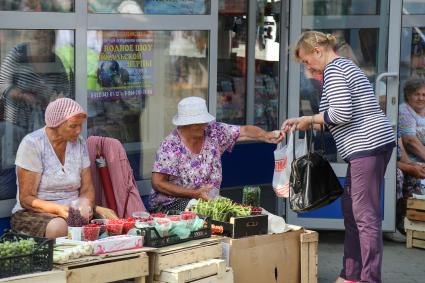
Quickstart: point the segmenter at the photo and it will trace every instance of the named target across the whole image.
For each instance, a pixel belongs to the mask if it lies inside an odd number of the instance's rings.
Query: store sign
[[[101,34],[103,36],[101,49],[97,59],[97,69],[94,77],[94,81],[88,83],[88,98],[94,100],[112,100],[136,97],[153,94],[153,33],[149,31],[105,31]]]
[[[180,15],[178,14],[188,15],[203,14],[207,14],[209,10],[206,3],[208,1],[202,0],[183,0],[179,1],[171,0],[145,0],[144,5],[144,12],[147,14],[173,14]]]

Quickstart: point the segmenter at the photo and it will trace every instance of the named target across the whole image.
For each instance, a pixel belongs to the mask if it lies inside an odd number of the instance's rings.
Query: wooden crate
[[[223,277],[226,272],[226,262],[222,259],[211,259],[203,261],[182,265],[162,270],[160,274],[154,276],[154,282],[178,283],[182,283],[191,282],[205,278],[217,275],[219,277]]]
[[[407,206],[406,217],[411,220],[416,221],[425,221],[425,200],[410,198],[407,201]]]
[[[150,277],[154,275],[158,275],[165,269],[187,264],[215,258],[221,258],[222,254],[222,250],[221,241],[218,239],[207,238],[209,239],[201,239],[156,249],[149,252],[150,272]]]
[[[26,274],[24,275],[16,276],[0,279],[0,282],[15,283],[66,283],[66,274],[64,271],[60,270],[54,270],[52,271]]]
[[[96,256],[90,256],[71,261],[65,264],[57,265],[55,267],[65,271],[68,283],[87,283],[85,282],[95,283],[108,282],[134,278],[134,282],[139,283],[145,283],[149,272],[149,261],[147,253],[142,249],[138,249],[136,250],[130,250]]]
[[[409,248],[416,247],[425,249],[425,222],[418,221],[414,221],[410,220],[406,217],[404,223],[404,227],[406,231],[406,247]]]
[[[226,273],[225,271],[223,275],[217,275],[211,276],[197,280],[189,282],[191,283],[234,283],[234,279],[233,272],[231,268],[227,268]],[[166,282],[158,281],[154,281],[154,283],[168,283]]]
[[[300,235],[301,247],[300,253],[301,265],[301,283],[317,283],[318,265],[318,241],[319,237],[317,232],[309,230],[307,230]]]

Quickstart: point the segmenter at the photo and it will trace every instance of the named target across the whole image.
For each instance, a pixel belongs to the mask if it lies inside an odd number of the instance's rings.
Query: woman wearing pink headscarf
[[[46,108],[45,117],[46,126],[29,134],[23,138],[18,149],[15,162],[17,175],[17,203],[12,211],[11,225],[13,229],[34,236],[44,236],[50,238],[55,238],[67,235],[67,222],[69,206],[72,201],[84,197],[93,208],[94,202],[94,189],[91,178],[89,157],[86,144],[80,134],[87,115],[83,108],[74,100],[67,98],[60,98],[50,103]],[[108,218],[116,218],[115,214],[109,209],[96,207],[96,213]]]

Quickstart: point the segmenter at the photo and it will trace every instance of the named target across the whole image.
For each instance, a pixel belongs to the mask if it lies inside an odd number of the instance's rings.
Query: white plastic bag
[[[268,215],[268,233],[282,233],[290,230],[285,221],[282,217],[275,215],[267,211],[263,208],[262,209],[262,213],[260,214],[267,215]]]
[[[291,172],[291,164],[293,160],[293,148],[294,131],[291,131],[288,140],[287,145],[279,144],[274,152],[275,165],[272,185],[275,192],[278,197],[289,197],[289,180]],[[307,153],[307,143],[305,137],[304,139],[296,141],[295,148],[295,154],[297,158]]]

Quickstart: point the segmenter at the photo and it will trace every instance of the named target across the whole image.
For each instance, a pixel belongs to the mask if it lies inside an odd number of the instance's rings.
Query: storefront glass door
[[[304,1],[291,1],[290,44],[294,44],[302,32],[308,30],[316,30],[332,34],[338,39],[337,51],[341,56],[349,58],[359,66],[366,74],[375,90],[380,106],[387,115],[395,130],[397,125],[398,75],[400,36],[401,1],[379,1],[360,0],[350,1],[332,1],[328,0],[320,1],[302,0]],[[322,90],[322,83],[321,78],[311,74],[294,60],[290,60],[289,66],[288,117],[294,117],[318,113],[318,107]],[[343,229],[342,213],[339,200],[328,206],[310,213],[298,214],[293,213],[288,206],[287,213],[288,222],[316,229]],[[394,230],[395,200],[395,155],[394,153],[386,172],[384,188],[382,192],[383,214],[383,230]],[[342,184],[346,175],[347,165],[338,154],[331,133],[325,135],[325,142],[326,154]]]

